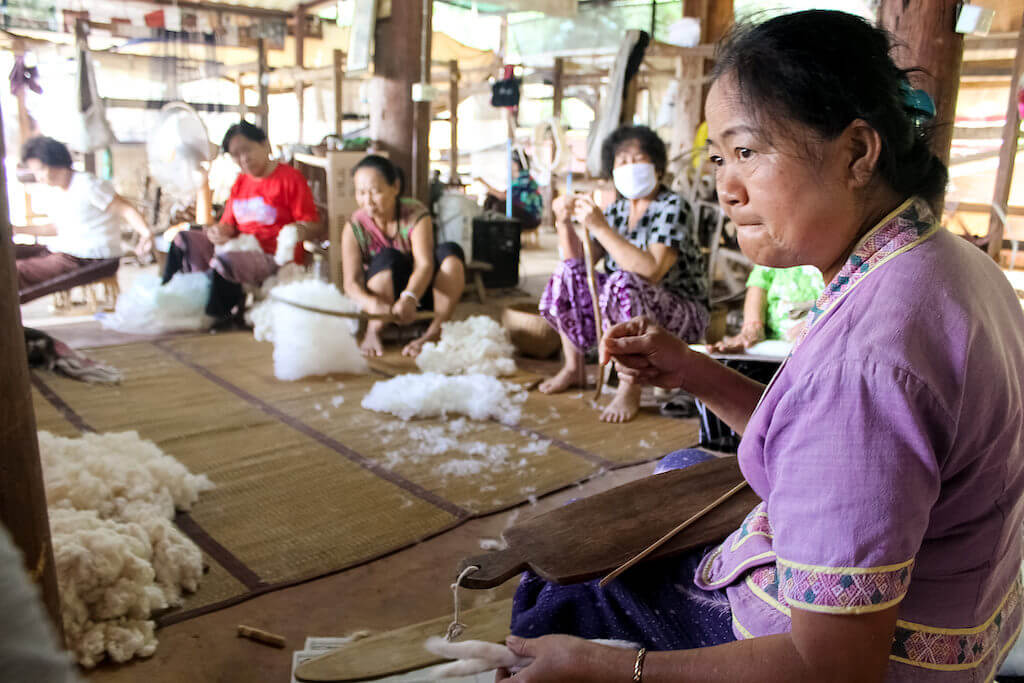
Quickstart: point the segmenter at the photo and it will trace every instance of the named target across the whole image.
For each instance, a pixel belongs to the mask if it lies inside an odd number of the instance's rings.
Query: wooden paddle
[[[424,649],[423,644],[428,637],[443,635],[451,618],[450,614],[433,620],[370,636],[344,645],[337,650],[301,664],[296,670],[296,679],[303,681],[327,682],[344,681],[365,681],[415,670],[445,661]],[[463,614],[467,627],[467,638],[501,643],[508,634],[511,612],[511,598],[468,610]]]
[[[605,575],[638,555],[679,524],[679,519],[688,520],[744,481],[734,455],[648,477],[575,502],[510,527],[502,534],[508,546],[505,550],[473,556],[462,561],[456,575],[468,566],[479,566],[479,570],[464,578],[462,585],[468,588],[489,588],[500,584],[528,568],[546,580],[561,584],[577,583]],[[748,486],[742,487],[650,553],[648,559],[663,558],[720,541],[737,528],[759,499]]]
[[[286,304],[307,311],[330,316],[354,319],[367,320],[376,320],[397,321],[397,317],[391,314],[373,314],[360,311],[356,312],[347,312],[324,309],[303,304],[279,297],[271,294],[269,298],[275,302]],[[422,320],[430,320],[435,317],[435,313],[430,311],[417,311],[413,319],[417,321]]]

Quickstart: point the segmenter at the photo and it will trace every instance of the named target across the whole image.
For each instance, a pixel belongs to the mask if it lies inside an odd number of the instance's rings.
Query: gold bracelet
[[[640,648],[637,653],[634,668],[633,683],[642,683],[643,665],[646,654],[646,648]]]

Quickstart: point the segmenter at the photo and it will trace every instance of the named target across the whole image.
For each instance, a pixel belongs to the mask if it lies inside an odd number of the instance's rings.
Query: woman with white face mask
[[[612,133],[601,146],[605,175],[612,177],[620,198],[602,212],[589,196],[576,195],[560,197],[553,205],[563,260],[556,269],[540,300],[540,313],[561,335],[564,359],[562,370],[539,386],[543,393],[556,393],[580,385],[585,351],[595,346],[598,338],[586,276],[583,246],[575,231],[573,221],[585,230],[592,242],[594,260],[604,259],[605,271],[595,273],[602,321],[605,327],[644,315],[687,342],[698,341],[708,324],[708,287],[703,256],[692,237],[690,206],[660,183],[666,167],[666,147],[654,131],[644,126],[625,126]],[[640,388],[628,378],[621,378],[616,395],[600,416],[605,422],[624,422],[634,418],[639,408]]]

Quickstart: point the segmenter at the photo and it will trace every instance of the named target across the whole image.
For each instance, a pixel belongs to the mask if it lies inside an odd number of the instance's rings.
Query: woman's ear
[[[859,189],[867,186],[872,180],[877,169],[882,146],[881,137],[877,131],[865,121],[861,119],[854,119],[841,134],[843,145],[847,155],[850,188]]]

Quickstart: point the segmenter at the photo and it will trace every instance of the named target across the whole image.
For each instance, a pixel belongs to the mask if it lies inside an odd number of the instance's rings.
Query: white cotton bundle
[[[176,510],[188,510],[202,492],[214,486],[205,475],[194,475],[151,442],[140,439],[135,432],[112,434],[89,434],[77,439],[62,438],[40,431],[39,441],[66,640],[81,665],[92,668],[107,655],[118,662],[151,655],[156,648],[151,611],[181,604],[182,591],[196,591],[202,575],[202,553],[171,521]]]
[[[417,365],[423,372],[435,372],[449,375],[462,374],[483,374],[495,376],[507,376],[515,373],[516,367],[513,359],[514,347],[509,340],[507,333],[501,325],[487,316],[473,316],[463,321],[443,323],[440,342],[426,342],[416,360]]]
[[[357,312],[359,308],[356,303],[341,294],[335,286],[315,279],[299,281],[276,287],[272,290],[271,306],[274,373],[279,380],[294,380],[311,375],[322,375],[332,373],[366,373],[368,366],[357,345],[355,335],[358,328],[358,320],[310,312],[277,300],[291,301],[311,307],[340,312]]]
[[[205,314],[205,309],[210,293],[210,278],[208,273],[178,273],[165,285],[161,285],[161,279],[154,274],[142,274],[135,279],[130,289],[119,295],[114,313],[101,318],[102,327],[128,333],[151,334],[174,331],[201,330],[209,326],[210,319]]]
[[[258,251],[263,251],[258,239],[254,235],[247,233],[240,233],[235,237],[230,239],[222,244],[215,246],[215,254],[219,254],[231,252]]]
[[[278,235],[276,251],[274,259],[278,266],[283,266],[289,263],[294,263],[295,259],[295,249],[299,242],[299,227],[294,224],[289,224],[282,227]]]
[[[271,342],[273,337],[272,329],[273,325],[272,302],[269,297],[274,288],[288,283],[314,279],[314,275],[299,264],[290,263],[281,267],[271,276],[264,281],[255,297],[256,303],[248,309],[245,315],[248,323],[253,327],[254,338],[258,341],[266,341]]]
[[[429,372],[422,374],[410,374],[400,375],[389,380],[376,383],[362,401],[362,407],[371,410],[390,413],[404,420],[420,417],[445,417],[450,413],[463,414],[475,420],[496,419],[506,424],[518,424],[527,394],[518,390],[517,386],[502,382],[491,376],[480,374],[450,376]]]

